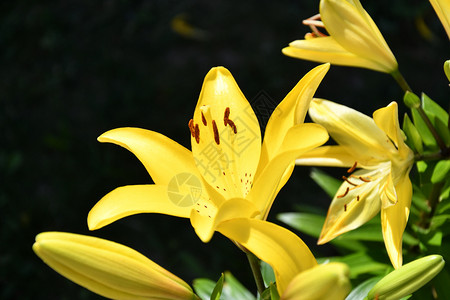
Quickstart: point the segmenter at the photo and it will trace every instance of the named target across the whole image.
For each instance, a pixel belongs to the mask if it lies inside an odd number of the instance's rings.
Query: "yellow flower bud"
[[[150,260],[138,252],[126,246],[110,241],[98,238],[62,232],[46,232],[37,235],[33,248],[34,252],[47,264],[56,271],[65,277],[97,294],[113,299],[128,299],[132,300],[139,299],[198,299],[189,286],[182,280]]]

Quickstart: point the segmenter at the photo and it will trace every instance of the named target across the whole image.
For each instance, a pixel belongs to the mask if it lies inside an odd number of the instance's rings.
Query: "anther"
[[[224,114],[224,126],[227,126],[229,118],[230,112],[230,108],[228,107],[226,107]]]
[[[344,204],[344,211],[347,211],[347,204]]]
[[[199,125],[197,124],[195,124],[194,129],[194,136],[197,144],[199,144],[200,140],[200,134]]]
[[[220,143],[219,134],[217,126],[215,121],[213,120],[212,119],[212,124],[213,128],[214,138],[217,145],[221,144]]]
[[[189,123],[188,124],[189,129],[191,133],[192,137],[196,137],[195,136],[194,128],[193,119],[190,119]]]
[[[346,176],[342,176],[342,179],[346,181],[348,183],[354,186],[357,186],[357,184],[353,183],[350,181],[349,180]]]
[[[345,197],[348,193],[349,191],[349,187],[347,187],[345,192],[343,193],[345,194],[339,195],[338,194],[337,198],[341,198]]]
[[[206,118],[205,117],[203,113],[203,111],[201,111],[201,116],[203,125],[206,126],[207,124]]]
[[[227,118],[226,123],[234,130],[232,131],[236,134],[237,133],[237,129],[235,124],[232,120],[228,119]]]
[[[358,202],[360,200],[360,196],[358,195],[356,199]]]
[[[351,173],[355,170],[357,166],[357,162],[355,160],[355,162],[351,168],[347,170],[347,173]]]
[[[359,179],[365,182],[370,182],[370,180],[361,176],[359,176]]]

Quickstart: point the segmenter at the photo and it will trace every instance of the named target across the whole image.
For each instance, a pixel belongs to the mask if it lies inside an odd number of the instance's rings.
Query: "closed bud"
[[[412,109],[416,109],[420,107],[421,103],[421,101],[419,97],[413,93],[409,91],[406,91],[406,92],[403,99],[406,106]]]
[[[136,251],[123,245],[110,241],[98,238],[75,234],[60,232],[45,232],[36,236],[36,241],[33,246],[34,251],[46,264],[65,277],[93,292],[108,298],[115,299],[198,299],[189,286],[185,282]]]
[[[449,81],[450,81],[450,60],[446,60],[448,61],[445,61],[444,66],[444,70],[445,74]]]
[[[384,277],[368,292],[368,300],[375,299],[380,300],[399,299],[414,292],[430,281],[432,279],[441,271],[445,263],[441,255],[429,255],[404,265],[401,267],[393,271]]]
[[[283,300],[293,300],[302,299],[317,300],[324,299],[343,300],[347,296],[351,289],[351,285],[348,277],[349,275],[349,270],[348,266],[342,263],[333,262],[331,263],[319,265],[300,273],[290,282],[281,298]]]

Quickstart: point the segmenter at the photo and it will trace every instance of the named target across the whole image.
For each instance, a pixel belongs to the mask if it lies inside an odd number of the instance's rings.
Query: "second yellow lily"
[[[259,125],[254,112],[229,71],[222,67],[214,68],[206,75],[193,118],[188,122],[191,135],[192,152],[170,139],[156,132],[137,128],[120,128],[109,131],[98,137],[99,141],[115,143],[131,151],[143,164],[156,184],[126,186],[115,189],[100,200],[91,210],[88,217],[88,225],[91,230],[97,229],[126,216],[139,213],[161,213],[190,219],[195,231],[202,241],[206,242],[210,240],[217,226],[223,221],[235,218],[256,218],[265,220],[276,195],[291,175],[297,157],[327,141],[328,135],[325,129],[317,124],[303,124],[312,96],[329,68],[329,63],[315,68],[305,75],[274,111],[266,127],[264,140],[262,144]]]
[[[408,218],[412,195],[412,187],[409,175],[414,159],[413,153],[404,142],[398,121],[397,103],[393,102],[389,105],[374,112],[373,119],[348,107],[325,100],[315,99],[311,102],[309,113],[312,119],[326,128],[331,136],[339,145],[320,147],[301,156],[297,161],[297,165],[337,166],[348,168],[348,175],[343,177],[344,181],[332,201],[319,240],[319,244],[325,243],[345,232],[357,228],[372,218],[381,210],[382,230],[386,248],[393,266],[398,269],[402,264],[402,237]]]

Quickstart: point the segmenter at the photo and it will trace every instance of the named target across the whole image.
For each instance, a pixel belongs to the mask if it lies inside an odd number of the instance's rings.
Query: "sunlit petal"
[[[192,135],[191,142],[196,164],[206,181],[212,186],[217,188],[226,198],[243,197],[248,193],[250,186],[240,182],[247,176],[255,176],[261,150],[261,135],[258,121],[251,107],[239,88],[230,72],[221,66],[210,70],[205,78],[199,100],[194,113],[194,117],[190,125]]]
[[[179,205],[174,198],[170,200],[167,186],[159,185],[133,185],[120,187],[112,191],[103,197],[90,211],[88,217],[88,225],[90,230],[95,230],[103,227],[115,221],[128,216],[141,213],[158,213],[172,215],[174,216],[188,218],[191,210],[195,202],[184,205]]]
[[[288,230],[275,224],[254,219],[233,219],[220,224],[217,230],[224,235],[240,244],[261,259],[271,265],[275,272],[278,292],[282,295],[290,281],[299,273],[310,268],[315,266],[317,262],[307,246],[303,242],[300,238]]]
[[[322,166],[345,167],[350,167],[354,165],[355,161],[355,157],[348,152],[345,147],[337,146],[323,146],[314,149],[310,151],[303,153],[296,161],[296,165],[307,165]]]
[[[399,124],[398,117],[398,106],[396,102],[392,102],[387,106],[379,109],[373,113],[373,119],[377,126],[384,131],[389,138],[391,140],[395,143],[395,146],[401,154],[405,151],[407,147],[404,143]],[[390,143],[391,141],[387,140],[386,143]],[[390,147],[386,149],[391,149]]]
[[[409,215],[412,193],[412,185],[408,176],[406,174],[398,183],[395,188],[398,196],[398,203],[381,210],[381,218],[383,235],[387,251],[394,268],[399,268],[402,264],[402,237]]]
[[[441,22],[445,29],[450,40],[450,2],[447,0],[429,0],[432,5]]]
[[[142,163],[156,184],[166,185],[172,180],[175,175],[183,173],[190,173],[199,177],[197,168],[196,168],[192,154],[189,150],[167,137],[163,135],[153,131],[137,128],[117,128],[104,133],[97,139],[101,142],[107,142],[119,145],[131,151]]]

